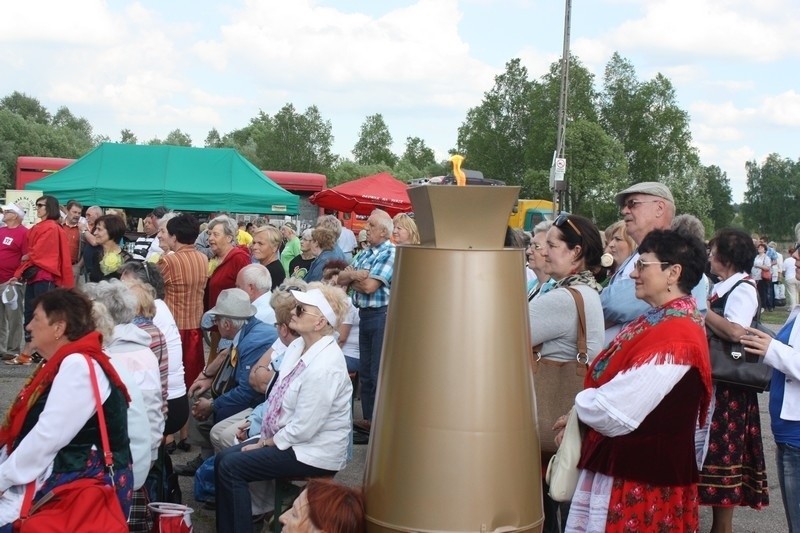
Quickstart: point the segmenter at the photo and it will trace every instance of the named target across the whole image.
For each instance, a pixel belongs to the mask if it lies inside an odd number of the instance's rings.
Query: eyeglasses
[[[531,243],[531,248],[536,251],[540,251],[540,250],[544,249],[544,246],[538,243]]]
[[[629,210],[633,210],[637,205],[645,203],[655,203],[661,200],[643,200],[629,199],[623,202],[622,207],[623,208],[627,207]]]
[[[36,207],[39,208],[46,207],[46,203],[36,203]]]
[[[582,236],[581,232],[576,226],[569,218],[569,214],[560,214],[555,220],[553,224],[556,227],[561,228],[566,222],[578,236]]]
[[[302,316],[305,313],[313,316],[322,317],[323,315],[315,313],[313,313],[304,308],[303,306],[298,304],[295,309],[295,313],[298,318]]]
[[[641,273],[645,268],[646,266],[651,265],[670,265],[670,263],[661,261],[643,261],[642,259],[638,259],[634,265],[637,271]]]

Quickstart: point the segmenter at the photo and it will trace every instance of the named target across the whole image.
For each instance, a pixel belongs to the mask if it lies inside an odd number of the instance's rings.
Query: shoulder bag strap
[[[108,468],[112,484],[114,475],[113,468],[113,454],[110,448],[105,417],[102,404],[95,370],[90,357],[84,354],[89,366],[89,372],[94,394],[100,430],[103,449],[105,466]],[[34,480],[27,484],[19,518],[23,519],[27,518],[31,515],[32,504],[36,489],[36,481]]]
[[[577,312],[578,327],[577,336],[577,347],[578,351],[577,356],[577,361],[582,364],[588,364],[587,329],[584,302],[582,295],[578,290],[572,287],[567,287],[568,290],[575,301]]]
[[[100,395],[99,387],[95,370],[92,360],[88,355],[84,354],[89,366],[89,372],[95,399],[96,407],[103,450],[104,463],[109,472],[113,484],[114,471],[113,470],[113,453],[110,446],[109,441],[104,411]]]

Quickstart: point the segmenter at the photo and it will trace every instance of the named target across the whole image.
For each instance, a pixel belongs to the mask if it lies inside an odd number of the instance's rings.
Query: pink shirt
[[[20,226],[13,228],[4,227],[0,228],[0,283],[5,283],[10,279],[21,262],[21,257],[27,253],[27,235],[28,229],[24,226]]]

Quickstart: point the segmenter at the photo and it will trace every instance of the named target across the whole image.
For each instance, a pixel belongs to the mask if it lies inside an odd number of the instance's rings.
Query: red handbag
[[[114,487],[99,479],[91,478],[81,478],[55,488],[42,497],[34,507],[32,503],[35,492],[35,481],[27,485],[20,516],[13,524],[13,532],[26,533],[123,533],[128,531],[128,526]],[[113,456],[109,443],[106,423],[94,366],[90,358],[84,355],[88,361],[96,405],[103,449],[104,462],[113,484]]]

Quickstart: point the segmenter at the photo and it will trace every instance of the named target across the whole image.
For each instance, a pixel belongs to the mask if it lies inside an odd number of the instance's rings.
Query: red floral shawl
[[[672,300],[661,307],[653,308],[624,327],[606,350],[600,353],[592,363],[586,376],[584,386],[588,388],[596,388],[608,382],[616,375],[626,370],[638,367],[653,361],[660,364],[667,363],[687,365],[697,368],[704,386],[704,393],[701,401],[699,421],[702,425],[706,419],[711,399],[711,372],[707,341],[702,316],[697,310],[694,298],[690,295]]]

